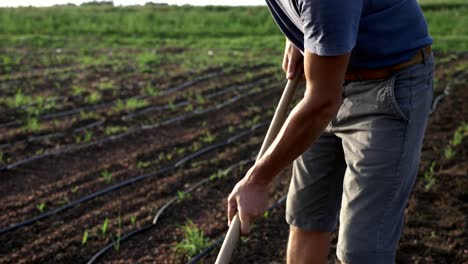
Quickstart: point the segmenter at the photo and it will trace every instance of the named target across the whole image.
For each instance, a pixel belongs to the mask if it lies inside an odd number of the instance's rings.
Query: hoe
[[[259,160],[274,140],[279,132],[286,118],[287,111],[297,86],[301,74],[297,74],[293,79],[288,81],[282,95],[264,140],[256,160]],[[232,220],[229,228],[215,263],[218,264],[228,264],[239,239],[240,233],[240,222],[238,214],[237,212]]]

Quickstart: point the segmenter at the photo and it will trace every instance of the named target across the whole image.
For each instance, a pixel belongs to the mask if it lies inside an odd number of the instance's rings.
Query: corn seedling
[[[181,202],[187,198],[191,197],[190,196],[190,194],[182,191],[177,191],[178,201],[179,202]]]
[[[138,161],[137,165],[138,166],[136,167],[140,169],[149,167],[151,164],[152,163],[148,161],[144,162],[146,161]]]
[[[114,249],[117,251],[119,251],[120,247],[121,237],[121,230],[122,220],[120,214],[119,215],[118,220],[117,237],[116,242],[112,237]]]
[[[73,85],[72,88],[72,94],[73,96],[77,96],[81,95],[86,92],[86,88],[85,90],[83,87],[75,85]]]
[[[178,155],[183,155],[185,152],[186,151],[185,148],[181,147],[183,148],[177,148],[176,152],[177,152]]]
[[[133,225],[133,228],[136,224],[137,216],[136,215],[132,215],[130,219],[132,227]]]
[[[75,187],[72,187],[71,191],[72,193],[76,193],[78,190],[79,189],[78,186],[73,186]]]
[[[194,110],[194,108],[192,104],[189,104],[184,108],[186,112],[190,112]]]
[[[175,245],[176,252],[179,252],[186,257],[192,257],[202,252],[209,245],[209,241],[204,235],[203,231],[200,230],[192,221],[188,220],[187,224],[183,226],[184,239],[180,242]]]
[[[127,129],[127,127],[121,126],[109,126],[105,128],[105,134],[108,135],[116,134],[122,132],[126,131]]]
[[[168,105],[169,109],[171,110],[175,110],[176,108],[175,103],[174,105],[173,100],[169,100]]]
[[[126,111],[130,111],[147,106],[149,104],[148,101],[140,99],[134,98],[130,98],[132,99],[128,99],[125,104],[125,109]]]
[[[86,131],[83,138],[83,142],[90,142],[92,139],[93,133],[90,131]]]
[[[201,138],[202,142],[207,143],[212,143],[215,139],[217,137],[209,132],[207,132],[206,135]]]
[[[110,183],[112,180],[112,174],[107,170],[105,170],[101,172],[101,177],[107,182],[105,183]]]
[[[148,84],[144,89],[144,91],[147,95],[152,96],[156,96],[160,94],[161,93],[158,88],[151,86],[151,84]]]
[[[461,144],[463,140],[463,139],[468,133],[468,123],[463,123],[463,124],[459,126],[455,132],[452,140],[451,143],[452,146],[457,146]]]
[[[23,129],[28,132],[35,132],[41,129],[41,126],[38,119],[33,117],[28,117],[25,124],[24,123]]]
[[[263,219],[264,217],[265,219],[269,217],[269,211],[265,211],[263,215]]]
[[[103,82],[99,83],[98,88],[100,90],[109,90],[113,88],[114,87],[114,83],[111,81],[105,81],[107,82]]]
[[[94,104],[100,101],[102,97],[100,93],[96,91],[95,91],[91,93],[85,98],[85,102],[89,104]]]
[[[206,103],[206,101],[204,97],[200,94],[196,94],[196,102],[201,105]]]
[[[82,245],[86,245],[87,242],[89,237],[89,233],[87,229],[85,229],[85,230],[82,237]]]
[[[455,155],[456,153],[454,149],[450,146],[447,146],[444,151],[444,155],[447,160],[448,160],[452,159]]]
[[[40,213],[44,212],[44,211],[46,207],[46,203],[44,202],[39,203],[41,204],[36,205],[36,207]]]
[[[110,219],[106,218],[101,226],[101,234],[103,238],[104,238],[108,230],[109,226],[109,220]]]
[[[92,112],[80,111],[80,120],[95,119],[99,119],[100,115],[94,112]]]
[[[33,101],[31,97],[28,96],[23,94],[21,90],[18,90],[12,99],[11,97],[7,98],[6,97],[5,103],[6,103],[8,107],[20,107],[24,105],[30,104]]]
[[[201,147],[201,143],[197,142],[194,142],[191,147],[192,151],[194,151],[194,152],[199,150]]]
[[[427,171],[424,173],[424,177],[425,185],[424,184],[425,191],[429,191],[435,183],[436,180],[434,174],[435,165],[435,161],[433,161],[430,166],[428,171]]]

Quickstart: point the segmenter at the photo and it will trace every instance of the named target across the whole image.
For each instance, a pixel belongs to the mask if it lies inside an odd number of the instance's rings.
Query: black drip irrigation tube
[[[189,264],[193,264],[197,263],[203,258],[208,255],[211,251],[220,246],[221,246],[224,240],[225,236],[223,234],[223,236],[217,239],[209,246],[205,249],[199,254],[191,259],[186,263]],[[274,204],[266,211],[269,215],[270,214],[272,210],[280,206],[286,200],[287,196],[287,194],[283,196]]]
[[[106,122],[103,120],[99,120],[97,121],[74,129],[70,132],[58,132],[56,133],[30,137],[24,140],[18,140],[14,142],[9,142],[5,144],[0,144],[0,150],[11,146],[19,142],[24,141],[28,143],[33,142],[60,137],[63,137],[67,135],[79,133],[85,130],[94,128],[99,126]],[[207,95],[203,98],[210,99],[227,93],[233,91],[241,91],[251,87],[275,78],[267,75],[263,75],[258,78],[260,79],[250,83],[241,83],[232,85],[220,91],[215,92]],[[167,105],[159,105],[146,108],[145,109],[128,114],[122,117],[123,120],[127,120],[140,115],[155,111],[161,111],[171,109],[171,107]],[[174,105],[173,107],[178,108],[185,106],[189,104],[188,100],[184,100]]]
[[[55,150],[50,151],[34,156],[0,167],[0,172],[9,170],[28,163],[44,158],[51,156],[64,154],[70,152],[75,151],[93,146],[101,145],[105,143],[110,142],[141,131],[152,129],[171,124],[200,115],[210,112],[218,110],[236,102],[245,97],[247,97],[257,93],[263,92],[268,89],[278,87],[278,85],[274,85],[268,88],[257,90],[253,90],[246,93],[238,95],[224,102],[217,105],[212,106],[205,109],[198,109],[193,111],[189,113],[184,113],[164,121],[154,124],[141,126],[136,128],[130,129],[123,133],[102,138],[102,139],[87,143],[77,145],[73,145]]]
[[[157,221],[163,212],[171,205],[175,202],[179,200],[178,195],[174,195],[171,199],[162,206],[157,212],[152,223],[146,225],[138,229],[132,231],[120,238],[118,243],[122,243],[126,240],[151,228],[156,226]],[[114,246],[114,243],[110,243],[100,250],[94,255],[91,258],[88,262],[88,264],[94,263],[106,253]],[[193,185],[183,192],[185,195],[190,193],[199,187],[213,180],[210,176],[200,181]],[[225,171],[226,174],[235,169],[253,161],[251,160],[244,160],[228,167]]]
[[[122,188],[143,180],[152,177],[174,170],[188,162],[203,155],[219,148],[224,147],[236,141],[241,138],[254,133],[255,131],[268,125],[270,122],[264,122],[254,126],[251,128],[229,138],[225,141],[216,143],[199,150],[183,158],[171,165],[166,166],[162,168],[157,172],[147,173],[121,182],[100,190],[96,192],[77,199],[67,204],[50,211],[41,214],[37,216],[18,223],[13,224],[7,227],[0,229],[0,235],[7,233],[34,223],[67,210],[77,205]]]

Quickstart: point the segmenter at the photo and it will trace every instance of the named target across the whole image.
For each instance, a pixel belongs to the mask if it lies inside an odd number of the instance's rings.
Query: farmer
[[[268,6],[275,20],[287,39],[282,67],[288,78],[305,73],[306,90],[300,103],[294,107],[276,139],[263,156],[235,186],[228,199],[228,223],[238,211],[242,234],[247,234],[254,219],[260,216],[267,208],[269,184],[279,172],[293,162],[293,170],[286,204],[286,220],[290,226],[287,256],[287,263],[325,263],[329,250],[331,232],[339,226],[337,250],[337,258],[345,264],[394,263],[398,243],[403,226],[404,210],[417,174],[422,142],[432,98],[433,56],[430,47],[432,43],[423,14],[416,0],[267,0]],[[303,69],[298,67],[303,60]]]

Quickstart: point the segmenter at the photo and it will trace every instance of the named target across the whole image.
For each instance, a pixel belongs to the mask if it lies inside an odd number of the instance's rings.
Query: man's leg
[[[304,230],[290,225],[290,231],[287,252],[287,264],[322,264],[326,263],[327,258],[329,253],[330,241],[330,232],[324,232],[310,231]]]
[[[286,210],[286,221],[291,225],[288,245],[287,262],[291,264],[305,263],[312,264],[325,264],[329,252],[330,234],[336,227],[341,200],[343,177],[346,167],[341,140],[326,130],[316,142],[293,163],[293,173],[288,194]]]
[[[343,180],[343,195],[340,216],[340,226],[337,250],[338,259],[349,264],[394,264],[395,255],[403,225],[404,210],[416,177],[423,137],[432,96],[432,57],[424,64],[420,64],[398,72],[395,76],[386,80],[364,81],[349,83],[345,89],[345,99],[331,130],[342,139],[346,162],[348,166]]]

